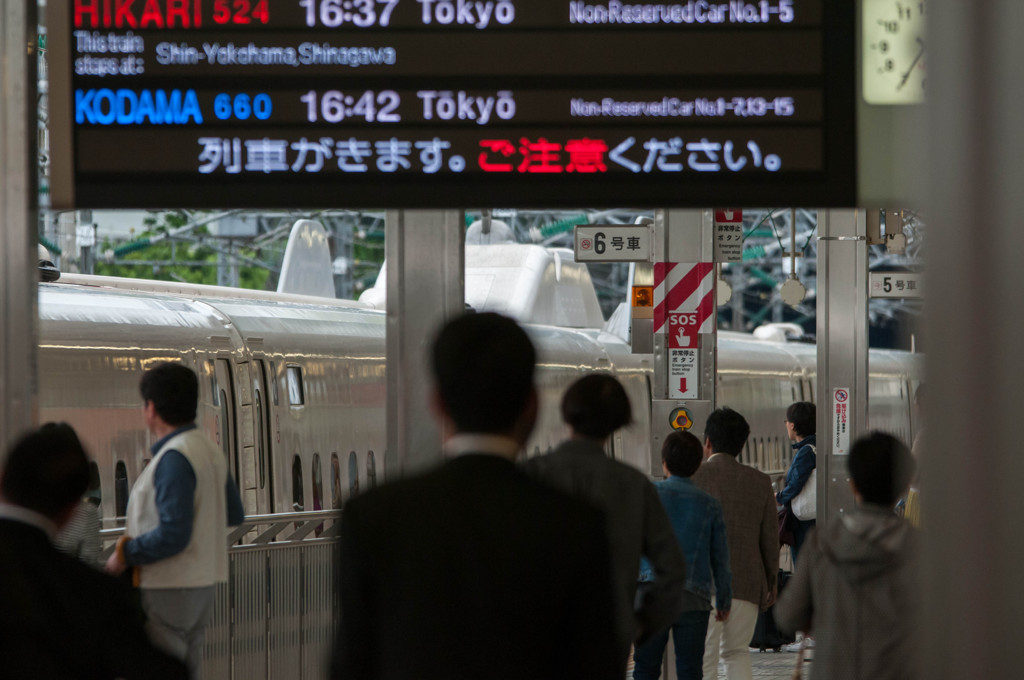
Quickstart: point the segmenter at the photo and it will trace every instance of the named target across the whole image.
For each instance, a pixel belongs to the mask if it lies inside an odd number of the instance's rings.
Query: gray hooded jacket
[[[773,611],[779,628],[790,631],[802,630],[812,632],[814,639],[812,678],[835,680],[905,680],[916,677],[916,646],[913,639],[917,607],[916,560],[918,539],[916,530],[889,510],[880,506],[866,505],[831,521],[824,531],[814,530],[801,550],[799,566]]]

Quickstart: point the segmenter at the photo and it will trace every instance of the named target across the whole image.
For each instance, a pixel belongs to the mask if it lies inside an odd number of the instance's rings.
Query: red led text
[[[218,25],[247,25],[255,23],[267,24],[269,20],[268,0],[204,0],[193,0],[74,0],[74,28],[135,29],[158,29],[201,28],[204,23],[204,8],[212,12],[205,18]]]

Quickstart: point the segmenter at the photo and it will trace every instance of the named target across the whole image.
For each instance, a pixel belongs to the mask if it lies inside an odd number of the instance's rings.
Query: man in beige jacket
[[[712,412],[705,425],[705,462],[691,478],[697,487],[715,497],[722,504],[732,575],[733,602],[729,618],[723,622],[710,618],[704,656],[704,678],[716,678],[719,654],[724,662],[729,680],[751,680],[752,671],[749,647],[759,611],[767,609],[775,599],[780,550],[775,497],[768,475],[737,461],[751,429],[741,414],[729,408],[720,408]]]

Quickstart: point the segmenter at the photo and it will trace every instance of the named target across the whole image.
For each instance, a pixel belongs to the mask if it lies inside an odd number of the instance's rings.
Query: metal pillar
[[[0,163],[4,164],[0,178],[0,459],[4,458],[9,442],[37,419],[36,352],[36,241],[37,220],[36,133],[36,2],[23,0],[0,0],[0,48],[3,66],[0,70]]]
[[[926,273],[926,335],[927,389],[921,487],[925,576],[921,622],[925,667],[920,677],[932,680],[1019,677],[1022,662],[1012,634],[1024,624],[1024,583],[1020,576],[1024,538],[1024,458],[1021,454],[1021,382],[1024,375],[1024,319],[1019,306],[1024,289],[1024,232],[1021,228],[1024,143],[1024,90],[1012,80],[1024,57],[1020,31],[1024,23],[1024,4],[1017,0],[965,3],[960,0],[929,0],[930,35],[928,56],[929,162],[922,158],[920,173],[928,178],[928,267]],[[955,413],[955,425],[943,417]]]
[[[428,402],[431,379],[429,365],[429,347],[442,322],[464,311],[464,212],[451,210],[391,210],[386,213],[387,317],[387,436],[386,469],[402,477],[436,463],[441,457],[438,429],[432,418]]]
[[[710,333],[700,334],[699,363],[699,399],[673,399],[670,394],[669,384],[670,368],[670,351],[667,345],[667,332],[654,333],[654,380],[652,391],[651,474],[661,476],[660,450],[664,437],[672,431],[671,422],[677,409],[684,408],[693,424],[688,430],[703,440],[703,424],[715,405],[715,395],[717,364],[717,327],[713,320]],[[712,210],[656,210],[655,215],[655,258],[657,262],[684,263],[714,262],[714,218]],[[711,278],[712,320],[717,313],[714,270]]]
[[[817,251],[817,375],[816,398],[817,413],[818,525],[825,525],[831,517],[853,508],[853,496],[847,480],[846,459],[850,444],[867,429],[868,346],[867,323],[868,290],[867,285],[867,248],[865,215],[863,209],[819,211],[819,233]]]
[[[731,275],[732,295],[731,299],[732,315],[731,330],[738,332],[745,332],[745,326],[744,292],[746,287],[746,279],[747,275],[744,266],[742,262],[738,262],[731,265],[732,277]]]

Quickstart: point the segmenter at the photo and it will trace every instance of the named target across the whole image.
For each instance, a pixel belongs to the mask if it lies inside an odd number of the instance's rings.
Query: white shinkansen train
[[[166,283],[66,276],[60,282],[39,284],[39,402],[42,421],[66,421],[76,428],[97,466],[101,514],[108,528],[124,515],[130,487],[151,456],[137,388],[142,371],[153,362],[177,359],[196,370],[200,378],[199,426],[221,445],[240,489],[247,515],[267,516],[341,508],[348,497],[381,483],[386,476],[385,314],[364,303]],[[587,371],[608,371],[620,378],[633,402],[635,424],[615,435],[610,454],[652,475],[650,447],[651,356],[635,354],[619,335],[603,330],[590,275],[562,252],[531,246],[467,246],[467,302],[477,308],[504,312],[522,321],[538,348],[541,416],[527,449],[528,456],[545,452],[567,436],[557,409],[565,387]],[[786,406],[796,400],[814,400],[816,353],[812,344],[766,342],[746,335],[720,332],[717,403],[740,410],[751,424],[751,435],[741,460],[775,476],[785,473],[792,456],[783,421]],[[217,606],[236,608],[230,616],[220,613],[208,644],[206,664],[214,671],[265,677],[295,677],[284,669],[302,667],[301,677],[322,677],[322,657],[329,643],[331,608],[307,593],[313,586],[297,585],[290,632],[274,633],[265,604],[246,605],[236,592]],[[871,351],[869,363],[869,425],[911,442],[915,426],[911,397],[921,378],[919,357],[904,352]],[[317,561],[324,598],[330,598],[330,553]],[[276,576],[245,574],[272,599]],[[304,558],[292,569],[310,569],[314,561]],[[232,578],[242,580],[242,566],[235,565]]]
[[[181,360],[201,376],[199,424],[225,451],[249,515],[339,508],[347,497],[384,480],[385,430],[385,320],[383,312],[355,302],[154,282],[67,275],[62,282],[40,285],[39,395],[41,419],[67,421],[77,429],[98,466],[104,518],[122,517],[129,488],[149,457],[149,439],[142,420],[138,381],[147,364],[164,360]],[[523,286],[542,288],[556,265],[551,251],[533,246],[467,246],[467,285],[500,270],[525,269],[537,283],[517,281],[504,286],[509,296],[487,290],[487,306],[524,320],[539,351],[538,381],[543,412],[526,452],[531,456],[547,451],[567,435],[557,410],[563,390],[586,371],[609,371],[623,382],[633,402],[635,422],[612,441],[611,454],[654,476],[649,448],[651,357],[634,354],[625,340],[601,329],[529,324],[538,300],[567,296],[522,295]],[[814,345],[762,341],[747,335],[719,332],[718,402],[744,413],[753,430],[741,460],[771,474],[784,473],[792,456],[782,421],[789,402],[814,399],[816,355]],[[921,378],[919,357],[904,352],[871,351],[869,363],[869,424],[911,442],[914,430],[911,396]],[[589,293],[593,300],[573,301],[574,310],[545,309],[539,315],[578,321],[597,305],[585,268],[561,261],[557,281]],[[499,248],[518,252],[495,263]],[[516,298],[525,299],[530,309],[518,309]]]

